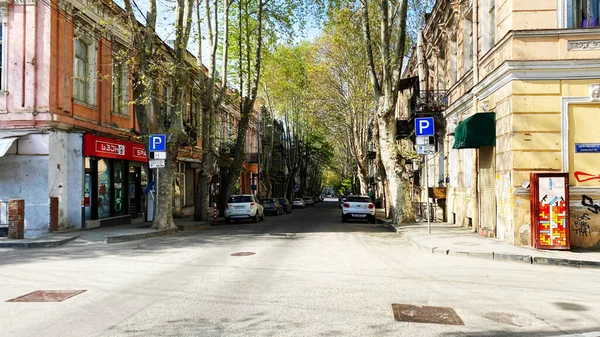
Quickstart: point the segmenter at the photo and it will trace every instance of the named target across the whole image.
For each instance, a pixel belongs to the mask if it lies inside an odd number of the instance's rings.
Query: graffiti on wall
[[[600,182],[600,174],[596,175],[579,171],[575,171],[574,174],[575,179],[579,182],[586,182],[590,181],[597,180]]]
[[[589,197],[586,195],[582,195],[582,199],[581,204],[586,207],[592,212],[595,214],[599,214],[600,212],[600,205],[598,205],[594,204],[594,202],[593,198]]]
[[[588,213],[584,213],[582,214],[578,214],[573,217],[574,221],[573,223],[574,225],[573,230],[577,236],[584,236],[586,237],[589,236],[590,227],[588,223],[591,220]]]

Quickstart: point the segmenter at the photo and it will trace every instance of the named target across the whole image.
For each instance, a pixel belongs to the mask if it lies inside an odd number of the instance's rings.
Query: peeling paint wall
[[[83,170],[82,135],[77,133],[54,132],[50,134],[50,156],[48,164],[50,196],[55,196],[59,198],[59,229],[76,228],[81,228],[82,221],[81,208],[81,196],[83,188]]]
[[[29,238],[40,236],[48,232],[49,218],[48,163],[48,135],[30,135],[23,137],[14,143],[14,147],[4,157],[0,157],[0,199],[4,200],[20,198],[25,200],[25,237]]]
[[[514,233],[512,213],[514,209],[513,189],[511,179],[510,172],[500,172],[496,174],[496,180],[495,184],[496,188],[497,216],[496,223],[497,229],[496,227],[497,238],[508,242],[513,243],[513,231]]]

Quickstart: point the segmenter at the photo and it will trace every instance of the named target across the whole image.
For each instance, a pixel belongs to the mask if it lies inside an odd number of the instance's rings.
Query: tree
[[[234,80],[238,86],[241,97],[240,104],[241,117],[238,125],[235,144],[235,155],[225,178],[221,183],[220,206],[224,205],[234,189],[235,183],[239,178],[244,156],[244,147],[250,120],[259,107],[255,107],[261,76],[263,57],[276,43],[280,38],[290,38],[297,28],[303,29],[307,17],[319,17],[322,12],[322,2],[318,0],[310,2],[302,0],[282,0],[278,1],[266,0],[239,0],[231,20],[237,23],[232,26],[231,43],[232,61],[234,65]]]
[[[398,90],[400,83],[407,37],[406,26],[408,7],[408,0],[380,0],[377,6],[370,6],[369,0],[360,0],[360,10],[369,75],[373,90],[374,98],[377,103],[375,118],[378,134],[377,143],[381,161],[385,170],[387,181],[387,192],[391,205],[392,216],[395,223],[411,221],[414,219],[410,193],[411,186],[408,173],[405,167],[405,155],[400,152],[396,144],[395,115],[395,108],[398,97]],[[372,32],[374,27],[379,33],[379,39],[375,38]],[[378,66],[377,68],[374,48],[378,49]]]
[[[326,24],[323,35],[317,40],[313,74],[310,87],[318,89],[312,91],[315,95],[316,105],[326,113],[323,119],[330,129],[330,135],[335,138],[335,142],[343,144],[345,151],[339,154],[348,155],[356,166],[356,171],[360,184],[360,193],[366,194],[368,189],[367,180],[367,161],[370,143],[369,130],[372,124],[373,102],[368,76],[365,70],[367,67],[364,44],[362,43],[360,19],[355,16],[350,8],[344,7],[331,11],[329,22]]]
[[[174,170],[178,154],[185,141],[183,123],[183,116],[187,109],[189,86],[188,74],[192,68],[188,61],[187,46],[191,28],[191,16],[193,8],[193,0],[177,0],[176,8],[175,39],[172,49],[164,47],[156,33],[157,7],[156,0],[147,0],[147,9],[145,17],[141,12],[137,4],[131,0],[124,0],[126,17],[126,21],[132,42],[131,50],[133,54],[132,70],[133,78],[134,106],[141,134],[146,138],[153,132],[166,133],[168,141],[166,162],[157,186],[159,203],[155,206],[157,211],[153,221],[153,226],[158,229],[174,228],[172,203]],[[136,18],[134,7],[145,21],[142,25]],[[154,112],[154,121],[150,112]],[[159,88],[163,89],[159,96]]]
[[[229,35],[230,11],[231,3],[227,0],[222,0],[222,6],[219,6],[219,0],[214,0],[212,4],[207,0],[204,3],[205,17],[201,17],[202,7],[201,1],[197,0],[196,13],[198,52],[197,59],[199,90],[199,100],[201,104],[200,119],[203,123],[198,123],[199,132],[202,136],[202,165],[200,170],[194,209],[194,220],[207,220],[208,212],[211,180],[217,170],[217,161],[219,154],[218,118],[222,103],[227,90],[227,83],[229,64]],[[204,37],[203,30],[208,37],[209,63],[207,70],[202,64],[203,56],[203,42]],[[220,52],[221,77],[220,82],[217,76],[217,61],[219,57]],[[221,32],[220,26],[221,21],[224,27]],[[203,21],[205,25],[204,31],[202,27]]]

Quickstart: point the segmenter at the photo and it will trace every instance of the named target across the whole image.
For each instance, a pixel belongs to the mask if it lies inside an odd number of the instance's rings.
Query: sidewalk
[[[531,247],[515,246],[497,239],[487,238],[462,227],[445,223],[431,223],[431,234],[428,234],[426,223],[392,225],[390,220],[383,217],[383,213],[378,212],[377,216],[380,221],[392,227],[403,236],[414,246],[419,249],[435,254],[446,255],[463,256],[498,261],[507,261],[543,265],[549,265],[588,268],[600,268],[600,252],[580,251],[537,250]]]
[[[185,231],[210,228],[212,222],[207,222],[193,221],[191,217],[173,219],[177,227],[164,230],[158,230],[151,228],[151,222],[139,222],[125,225],[90,229],[74,230],[64,232],[50,233],[38,238],[18,240],[11,240],[4,238],[0,238],[0,248],[51,248],[58,247],[74,240],[79,244],[85,244],[96,243],[107,244],[132,241],[137,240],[160,236],[171,235],[181,231]],[[218,218],[218,223],[224,223],[223,218]]]

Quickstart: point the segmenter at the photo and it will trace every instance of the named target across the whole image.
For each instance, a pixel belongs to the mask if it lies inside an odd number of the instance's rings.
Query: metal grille
[[[494,147],[481,147],[479,151],[479,167],[480,169],[478,177],[480,204],[481,212],[479,222],[479,230],[482,235],[490,237],[495,237],[496,217],[495,175],[494,154]]]
[[[452,308],[446,307],[423,306],[404,304],[392,304],[392,308],[395,320],[405,322],[428,323],[454,325],[464,325],[464,323],[460,317]]]
[[[87,290],[39,290],[5,301],[8,302],[61,302],[72,297],[82,293]]]
[[[427,202],[412,202],[413,209],[415,216],[416,221],[427,221]],[[434,222],[438,221],[439,222],[443,221],[443,209],[439,207],[436,203],[429,203],[429,211],[430,221]]]

